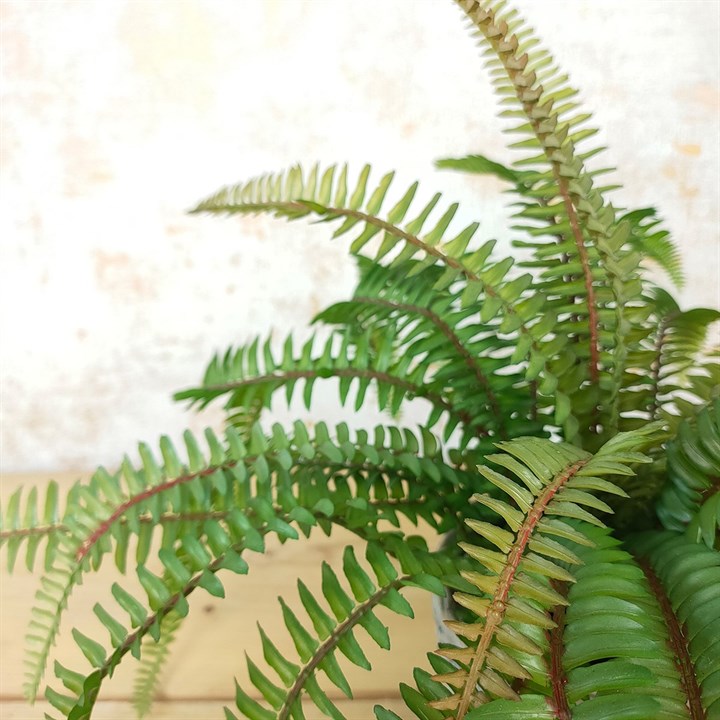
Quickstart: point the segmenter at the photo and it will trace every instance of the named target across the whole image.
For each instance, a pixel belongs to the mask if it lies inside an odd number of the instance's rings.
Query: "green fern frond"
[[[656,508],[658,516],[664,527],[670,530],[685,531],[687,537],[696,542],[702,542],[710,548],[718,548],[718,528],[720,524],[720,398],[698,413],[692,421],[686,420],[680,424],[678,435],[667,447],[667,483]]]
[[[483,687],[487,697],[476,697],[465,717],[474,720],[503,720],[570,717],[591,720],[622,717],[682,720],[707,717],[719,698],[715,678],[718,659],[714,630],[720,598],[720,556],[671,533],[652,533],[633,540],[633,546],[642,554],[649,550],[655,572],[646,560],[636,561],[607,530],[572,518],[561,521],[568,533],[559,537],[551,563],[566,576],[552,578],[546,592],[557,594],[552,605],[536,600],[532,606],[538,611],[546,610],[549,628],[544,631],[538,620],[532,624],[507,622],[505,638],[488,652],[489,686]],[[467,667],[476,652],[473,643],[484,635],[477,625],[454,622],[449,624],[468,640],[468,646],[441,650],[442,658],[430,656],[435,675],[415,670],[417,690],[404,686],[402,694],[409,708],[420,718],[457,718],[457,696],[451,690],[465,679]],[[376,718],[394,717],[376,710]],[[561,552],[574,557],[560,559]],[[494,552],[486,550],[486,560]]]
[[[238,432],[228,427],[224,444],[207,430],[208,453],[203,453],[193,435],[185,434],[188,462],[182,462],[169,440],[160,441],[164,464],[156,463],[148,447],[141,445],[142,469],[137,471],[127,460],[116,476],[98,470],[87,486],[76,485],[71,517],[63,518],[69,532],[61,536],[54,564],[42,580],[33,611],[30,640],[40,646],[29,651],[28,694],[35,693],[69,595],[89,567],[98,567],[104,555],[114,550],[117,563],[124,572],[130,536],[138,537],[137,559],[139,579],[149,594],[151,608],[164,603],[161,614],[148,624],[145,609],[121,590],[123,607],[130,613],[135,625],[143,627],[102,665],[101,680],[119,659],[148,633],[157,635],[161,616],[172,610],[186,614],[183,592],[197,585],[217,588],[214,572],[224,567],[217,558],[229,532],[255,550],[262,550],[261,537],[247,518],[255,517],[282,540],[299,536],[288,521],[294,522],[305,535],[314,525],[328,531],[337,522],[366,537],[377,536],[377,524],[385,520],[397,526],[401,515],[416,523],[420,519],[441,530],[452,520],[471,492],[466,470],[443,463],[438,441],[425,430],[419,439],[408,431],[376,429],[372,442],[363,430],[351,438],[347,426],[338,425],[334,441],[323,423],[316,425],[313,439],[301,423],[296,423],[291,437],[277,424],[268,439],[256,425],[246,446]],[[145,568],[152,536],[143,532],[145,516],[156,520],[169,513],[197,515],[193,524],[166,524],[159,553],[169,574],[183,587],[182,591],[150,576]],[[190,579],[173,557],[177,548],[196,570],[204,572]],[[121,632],[108,620],[111,638]],[[460,457],[459,466],[466,466],[469,457]],[[208,554],[201,543],[209,543],[213,552]],[[207,573],[208,563],[215,563],[211,576]]]
[[[464,424],[468,437],[488,435],[488,431],[482,423],[485,418],[471,415],[466,408],[456,405],[443,384],[427,377],[430,363],[417,361],[413,354],[400,354],[395,349],[398,343],[393,328],[388,326],[378,342],[373,334],[333,333],[322,345],[313,337],[304,344],[299,354],[295,352],[291,335],[284,343],[282,358],[273,357],[269,338],[261,347],[257,339],[249,345],[229,349],[222,358],[216,356],[207,368],[202,386],[175,393],[175,400],[189,400],[202,408],[217,398],[227,395],[226,409],[232,414],[252,408],[256,402],[268,408],[276,391],[283,388],[289,405],[297,385],[304,382],[303,399],[306,407],[310,407],[314,387],[318,380],[339,379],[340,404],[345,404],[354,383],[356,410],[362,405],[370,385],[376,386],[379,408],[397,414],[405,400],[417,397],[427,400],[431,406],[427,427],[432,428],[444,414],[447,419],[444,431],[446,438],[460,422]]]
[[[482,155],[475,154],[459,158],[444,158],[436,161],[435,165],[440,169],[447,169],[476,174],[488,174],[513,184],[518,192],[529,185],[530,179],[534,174],[530,171],[523,171],[512,168],[492,160]]]
[[[294,168],[285,174],[264,176],[234,187],[226,188],[199,204],[194,212],[250,214],[264,212],[291,219],[313,216],[326,221],[344,221],[333,235],[338,236],[355,230],[350,252],[358,253],[377,235],[383,239],[367,256],[379,264],[389,257],[388,267],[397,267],[413,258],[417,259],[416,272],[436,263],[444,269],[433,287],[442,290],[457,282],[467,287],[464,301],[481,309],[483,322],[514,338],[516,350],[514,362],[525,363],[526,379],[537,383],[539,393],[552,397],[558,388],[558,368],[550,371],[548,361],[563,357],[572,336],[558,331],[557,313],[541,290],[529,296],[527,292],[527,277],[511,272],[513,261],[510,257],[498,263],[489,258],[495,242],[488,242],[475,249],[468,249],[478,227],[477,222],[468,226],[452,239],[446,239],[447,230],[458,208],[454,204],[427,230],[428,219],[441,197],[437,194],[412,221],[404,222],[418,187],[414,184],[383,218],[378,215],[392,179],[392,174],[386,175],[365,203],[370,168],[364,167],[354,188],[348,189],[346,167],[337,174],[335,166],[321,173],[316,165],[305,178],[300,168]],[[569,439],[577,434],[578,422],[571,419],[571,407],[561,398],[560,424],[565,424]],[[577,377],[571,373],[565,373],[566,392]]]
[[[395,268],[372,265],[360,257],[362,267],[360,280],[352,300],[335,304],[318,315],[314,321],[349,327],[358,337],[368,334],[378,344],[388,337],[395,338],[393,355],[413,367],[419,364],[429,369],[428,384],[447,396],[455,407],[473,417],[473,425],[487,428],[490,435],[504,439],[513,436],[542,433],[542,424],[536,420],[538,410],[520,369],[510,373],[508,365],[516,360],[514,340],[499,336],[495,328],[483,321],[485,305],[478,316],[467,298],[468,288],[437,290],[434,285],[441,272],[440,268],[426,268],[416,273],[416,262],[409,261]]]
[[[374,613],[380,604],[394,612],[409,617],[414,617],[413,609],[399,591],[409,585],[422,587],[438,594],[443,594],[444,587],[434,574],[439,568],[449,572],[451,567],[430,555],[425,548],[412,550],[402,556],[400,573],[381,544],[372,543],[367,546],[366,558],[375,575],[374,581],[357,560],[352,547],[346,547],[343,556],[343,572],[349,592],[329,565],[322,564],[322,593],[325,603],[324,607],[308,589],[302,581],[298,581],[299,597],[312,629],[280,598],[283,621],[294,643],[298,657],[296,662],[282,655],[260,627],[265,661],[274,675],[270,677],[248,658],[247,662],[251,683],[264,699],[266,706],[253,699],[237,685],[236,690],[236,705],[242,717],[283,719],[303,717],[302,700],[306,697],[324,714],[340,720],[345,717],[329,698],[317,679],[321,673],[346,696],[352,697],[352,690],[337,660],[337,655],[342,654],[354,665],[369,670],[370,664],[354,633],[361,626],[376,645],[389,650],[390,641],[387,629]],[[232,712],[226,708],[226,718],[237,718]]]
[[[668,645],[680,675],[685,701],[693,718],[716,718],[720,712],[720,645],[717,640],[720,635],[720,553],[679,534],[668,532],[650,532],[632,539],[632,546],[649,583],[663,610],[663,620],[668,629]]]
[[[628,366],[621,390],[621,425],[628,429],[647,420],[662,419],[672,427],[677,425],[679,417],[694,415],[699,404],[707,403],[716,395],[720,376],[720,363],[708,352],[706,344],[710,328],[720,320],[720,312],[711,309],[699,308],[683,311],[666,291],[655,288],[647,307],[653,308],[646,323],[651,330],[642,337],[628,356]]]
[[[572,329],[572,336],[583,341],[566,349],[568,366],[578,365],[580,372],[561,376],[561,391],[568,395],[580,394],[575,404],[589,405],[590,412],[580,417],[581,427],[571,424],[564,428],[567,440],[586,433],[585,423],[589,423],[593,434],[599,423],[608,431],[606,438],[617,430],[619,417],[617,389],[624,372],[627,350],[625,337],[633,319],[624,308],[638,304],[642,287],[636,273],[641,257],[629,244],[630,224],[618,223],[613,207],[605,202],[592,177],[600,171],[587,172],[584,162],[597,151],[576,153],[576,145],[596,132],[588,129],[578,131],[575,126],[586,121],[590,115],[578,113],[578,104],[572,99],[576,94],[546,51],[537,47],[537,41],[513,11],[506,11],[504,2],[457,0],[488,49],[488,64],[499,95],[509,104],[518,107],[503,113],[524,120],[515,131],[528,137],[514,146],[540,153],[515,164],[533,170],[532,185],[523,194],[537,199],[521,203],[519,229],[530,235],[531,241],[519,243],[532,249],[538,259],[530,265],[542,269],[540,287],[560,317],[558,333]],[[601,408],[599,389],[601,383],[611,389],[604,392]]]
[[[41,545],[45,542],[44,565],[47,570],[52,564],[53,559],[58,550],[59,537],[68,531],[60,522],[61,514],[61,501],[57,482],[51,481],[46,487],[44,500],[40,502],[38,490],[34,487],[27,491],[27,496],[23,499],[24,488],[20,487],[9,496],[5,512],[0,506],[0,546],[7,545],[7,564],[8,572],[12,572],[18,555],[24,545],[25,566],[31,571],[35,565],[37,554]]]
[[[331,334],[320,347],[313,337],[297,352],[290,336],[284,343],[281,357],[273,352],[270,339],[232,349],[210,361],[201,386],[175,394],[177,400],[188,400],[202,408],[216,398],[227,396],[226,408],[231,418],[255,407],[269,407],[276,392],[283,388],[289,404],[298,385],[304,384],[303,400],[309,408],[316,382],[331,378],[338,379],[341,404],[345,405],[353,385],[355,389],[354,405],[356,410],[363,405],[368,387],[375,384],[380,409],[396,414],[408,396],[428,399],[432,408],[425,426],[431,429],[442,416],[446,418],[443,436],[447,438],[459,423],[463,428],[462,446],[477,438],[489,435],[502,438],[527,434],[542,434],[543,430],[522,372],[507,373],[507,362],[513,362],[514,344],[497,336],[496,330],[482,321],[471,307],[463,307],[463,291],[436,290],[432,287],[442,271],[431,267],[414,274],[416,264],[410,261],[395,268],[375,266],[364,273],[353,300],[336,304],[318,315],[316,321],[345,326],[342,331]]]
[[[670,233],[661,226],[661,221],[655,208],[650,207],[629,211],[618,218],[618,222],[629,222],[631,229],[628,242],[644,257],[657,264],[668,276],[677,288],[683,288],[685,280],[682,265],[682,259],[679,249],[670,238]]]
[[[139,718],[141,718],[148,714],[152,706],[156,692],[160,682],[162,669],[170,653],[170,648],[182,623],[182,616],[176,612],[170,612],[163,616],[160,622],[159,636],[157,640],[148,635],[143,638],[143,646],[139,665],[135,672],[135,681],[133,687],[133,705]],[[163,577],[163,581],[166,585],[170,581]]]
[[[563,545],[557,538],[584,543],[587,535],[574,529],[568,520],[603,526],[586,508],[609,511],[609,507],[592,493],[600,490],[622,494],[621,490],[601,477],[605,475],[632,475],[627,463],[650,462],[635,450],[657,436],[658,426],[650,426],[636,434],[618,435],[593,456],[573,446],[535,438],[525,438],[497,444],[504,454],[485,458],[512,472],[521,484],[486,466],[478,468],[481,474],[512,500],[512,504],[487,494],[475,495],[473,499],[497,513],[509,529],[484,521],[466,520],[467,525],[482,539],[480,544],[460,543],[466,553],[481,564],[483,572],[467,572],[462,576],[477,589],[474,593],[459,592],[454,595],[456,601],[479,619],[467,625],[454,623],[449,626],[469,641],[469,648],[440,650],[441,655],[460,664],[460,668],[447,675],[436,676],[435,680],[457,687],[459,692],[429,704],[436,709],[451,712],[456,720],[462,720],[472,708],[496,698],[517,700],[518,696],[505,676],[532,677],[535,682],[544,682],[548,672],[534,663],[524,667],[508,658],[501,645],[532,654],[541,653],[544,646],[543,631],[552,630],[556,624],[546,613],[554,606],[567,604],[551,581],[574,582],[574,575],[557,563],[579,564],[576,553]]]

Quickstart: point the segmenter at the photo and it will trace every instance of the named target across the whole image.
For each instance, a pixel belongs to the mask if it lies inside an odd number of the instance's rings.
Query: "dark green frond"
[[[583,385],[583,362],[570,372],[575,356],[572,339],[577,333],[570,327],[559,328],[556,303],[549,302],[543,290],[536,288],[533,294],[528,293],[529,276],[512,272],[512,258],[497,262],[491,258],[494,241],[471,247],[478,225],[473,223],[448,240],[448,228],[457,211],[457,205],[451,205],[441,217],[429,222],[441,195],[436,195],[412,221],[405,222],[418,186],[413,185],[382,219],[379,214],[393,176],[387,174],[365,202],[370,168],[365,167],[353,189],[348,189],[346,167],[339,172],[334,166],[322,173],[315,166],[306,177],[298,167],[285,174],[266,176],[221,191],[199,204],[195,211],[223,214],[265,212],[291,219],[313,216],[326,221],[343,221],[334,236],[353,232],[352,253],[360,253],[376,235],[381,240],[366,253],[373,262],[396,268],[414,258],[416,262],[414,273],[434,264],[443,269],[433,287],[442,290],[458,282],[463,288],[463,303],[480,311],[482,321],[513,342],[515,349],[510,362],[524,366],[526,380],[535,383],[540,394],[556,399],[556,423],[563,426],[567,439],[574,439],[587,421],[576,418],[568,397]],[[597,399],[588,402],[594,408]]]
[[[261,707],[243,691],[236,693],[236,705],[242,717],[263,717],[265,711],[278,720],[303,717],[302,701],[307,698],[323,713],[335,718],[344,718],[317,681],[321,675],[345,695],[352,698],[352,691],[338,661],[340,655],[359,667],[369,670],[370,666],[355,633],[360,629],[380,648],[389,649],[389,637],[387,629],[374,613],[381,604],[397,614],[413,617],[413,610],[400,591],[408,585],[419,586],[442,595],[444,587],[434,574],[454,572],[452,564],[428,553],[426,547],[414,548],[398,562],[393,560],[381,543],[375,542],[367,546],[366,559],[376,579],[358,561],[351,546],[346,547],[343,558],[343,582],[328,564],[322,564],[322,596],[314,596],[302,581],[298,581],[300,603],[308,620],[302,619],[280,598],[283,620],[296,648],[297,658],[284,657],[260,627],[264,658],[271,676],[264,672],[251,660],[247,660],[251,684],[265,701]],[[236,717],[228,709],[228,717]]]
[[[712,719],[720,715],[720,603],[720,553],[679,534],[670,532],[650,532],[634,538],[631,542],[642,568],[663,612],[662,621],[668,631],[668,647],[683,688],[683,699],[691,713],[690,717]]]
[[[667,529],[680,531],[685,530],[687,537],[696,542],[702,542],[710,548],[718,547],[718,528],[720,524],[720,398],[701,411],[691,420],[686,420],[680,424],[677,437],[666,447],[667,463],[667,483],[657,505],[657,513],[660,520]]]
[[[344,406],[353,387],[355,410],[363,405],[369,387],[374,386],[380,409],[397,415],[406,399],[422,398],[428,401],[431,407],[426,427],[432,428],[444,415],[446,438],[458,424],[464,425],[467,438],[486,436],[489,431],[483,424],[488,412],[473,414],[442,378],[436,379],[426,358],[418,359],[419,354],[426,355],[428,351],[422,347],[414,352],[399,352],[406,345],[396,326],[387,325],[382,334],[371,332],[356,334],[350,332],[334,333],[322,343],[310,338],[298,353],[294,349],[291,335],[284,343],[282,357],[274,358],[268,339],[261,348],[257,339],[248,345],[230,349],[221,357],[216,356],[207,368],[202,386],[176,393],[175,400],[189,400],[202,408],[217,398],[228,396],[225,405],[230,417],[259,405],[269,407],[276,392],[284,388],[286,401],[290,403],[297,387],[301,386],[304,403],[309,409],[314,388],[319,380],[335,379],[339,381],[340,401]]]

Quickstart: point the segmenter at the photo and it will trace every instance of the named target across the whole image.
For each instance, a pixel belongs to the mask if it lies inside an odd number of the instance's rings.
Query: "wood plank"
[[[234,677],[249,689],[244,652],[259,664],[263,662],[257,623],[261,625],[285,656],[297,661],[297,654],[283,623],[277,596],[284,597],[306,624],[310,626],[297,596],[296,582],[299,577],[320,598],[321,563],[326,560],[336,571],[341,571],[343,550],[347,544],[355,545],[359,559],[363,557],[362,542],[348,532],[340,530],[329,539],[320,533],[308,540],[291,541],[282,546],[277,542],[269,542],[266,555],[250,553],[246,556],[251,568],[248,576],[238,576],[227,572],[222,576],[227,598],[220,601],[199,588],[191,597],[191,612],[181,627],[162,676],[158,696],[166,700],[233,697]],[[360,628],[356,634],[375,670],[370,674],[340,659],[357,698],[397,697],[399,681],[412,682],[412,669],[417,665],[427,666],[426,653],[436,646],[430,596],[419,590],[409,589],[403,592],[416,610],[415,622],[379,608],[378,615],[390,628],[392,647],[390,652],[380,650]],[[8,575],[4,561],[0,575],[0,665],[3,669],[0,698],[22,698],[22,663],[25,634],[38,577],[30,573],[19,563],[12,575]],[[87,664],[72,640],[70,628],[77,627],[86,634],[105,643],[108,635],[91,610],[97,601],[116,608],[108,590],[115,580],[140,597],[144,594],[132,577],[121,576],[109,558],[98,572],[87,575],[82,585],[75,589],[63,621],[58,646],[52,656],[71,669],[88,668]],[[135,660],[129,657],[103,687],[102,697],[122,699],[131,697]],[[35,481],[38,476],[5,476],[0,484],[1,494],[6,496],[20,481]],[[76,475],[72,474],[56,477],[66,488]],[[427,528],[421,533],[431,538],[434,532]],[[113,613],[123,619],[122,610]],[[361,717],[373,717],[369,711]],[[332,697],[340,697],[335,689]]]
[[[164,701],[156,703],[150,714],[144,720],[210,720],[215,717],[219,720],[223,717],[222,707],[226,705],[232,709],[233,705],[232,699],[212,701]],[[378,703],[402,715],[404,704],[396,698],[380,698],[376,700],[341,700],[336,703],[348,720],[369,720],[374,717],[372,708]],[[39,703],[32,707],[21,702],[7,701],[0,701],[0,719],[5,720],[42,720],[44,711],[52,713],[51,707],[46,703]],[[93,720],[134,720],[136,716],[133,706],[125,701],[99,701],[93,713]],[[320,714],[309,706],[306,711],[306,720],[327,720],[326,716]]]

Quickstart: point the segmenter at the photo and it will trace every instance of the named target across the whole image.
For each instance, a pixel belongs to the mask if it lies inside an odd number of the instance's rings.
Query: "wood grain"
[[[214,718],[221,720],[223,716],[222,706],[230,702],[214,701],[163,701],[157,703],[145,720],[210,720]],[[401,715],[404,704],[396,698],[389,697],[371,701],[358,700],[352,701],[338,701],[337,706],[348,720],[369,720],[374,717],[372,709],[377,702]],[[0,701],[0,719],[5,720],[42,720],[44,711],[53,712],[48,703],[39,703],[31,708],[23,703],[17,702]],[[93,714],[93,720],[135,720],[136,716],[131,704],[125,701],[102,701],[97,704]],[[306,712],[306,720],[326,720],[328,719],[308,705]]]
[[[359,559],[363,557],[362,542],[346,531],[337,531],[330,539],[319,533],[308,540],[289,541],[284,545],[270,541],[266,555],[249,553],[250,574],[241,577],[227,572],[222,576],[227,598],[220,600],[199,589],[190,598],[191,611],[180,630],[163,673],[158,696],[162,701],[151,718],[189,718],[222,717],[221,706],[234,696],[234,678],[249,689],[244,653],[262,664],[258,622],[286,657],[297,660],[297,654],[282,622],[278,596],[282,596],[301,618],[307,618],[297,597],[296,581],[300,577],[311,590],[320,588],[321,563],[326,560],[337,572],[342,570],[341,554],[347,544],[355,545]],[[374,673],[366,672],[340,659],[356,697],[352,711],[345,709],[348,719],[372,718],[372,705],[381,700],[398,697],[398,683],[412,681],[412,669],[417,665],[427,666],[426,653],[434,647],[434,631],[429,594],[411,588],[403,592],[417,613],[415,622],[393,614],[381,607],[377,614],[390,628],[392,647],[389,652],[379,649],[361,629],[355,633],[373,666]],[[22,709],[22,691],[24,639],[38,577],[23,567],[21,555],[12,576],[8,574],[4,559],[0,573],[0,698],[3,720],[42,717],[42,711]],[[75,589],[63,620],[61,635],[51,659],[58,658],[71,670],[89,667],[69,634],[72,626],[105,644],[107,634],[91,611],[97,601],[113,607],[109,589],[116,580],[132,592],[144,593],[131,576],[121,576],[109,558],[97,573],[87,575],[82,585]],[[135,660],[129,656],[103,687],[101,699],[118,701],[99,704],[96,719],[135,717],[127,700],[131,697]],[[46,477],[5,475],[0,482],[0,497],[6,498],[18,484],[43,483]],[[67,474],[53,476],[66,487],[77,475]],[[436,545],[431,529],[418,530]],[[328,691],[333,698],[343,697],[333,687]]]

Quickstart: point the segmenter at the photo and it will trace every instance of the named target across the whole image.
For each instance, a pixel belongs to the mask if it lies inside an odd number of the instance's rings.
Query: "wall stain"
[[[143,271],[138,260],[125,253],[112,253],[99,250],[94,250],[92,254],[94,265],[94,275],[98,288],[120,301],[130,299],[150,299],[156,297],[155,285],[152,279],[152,270]]]

